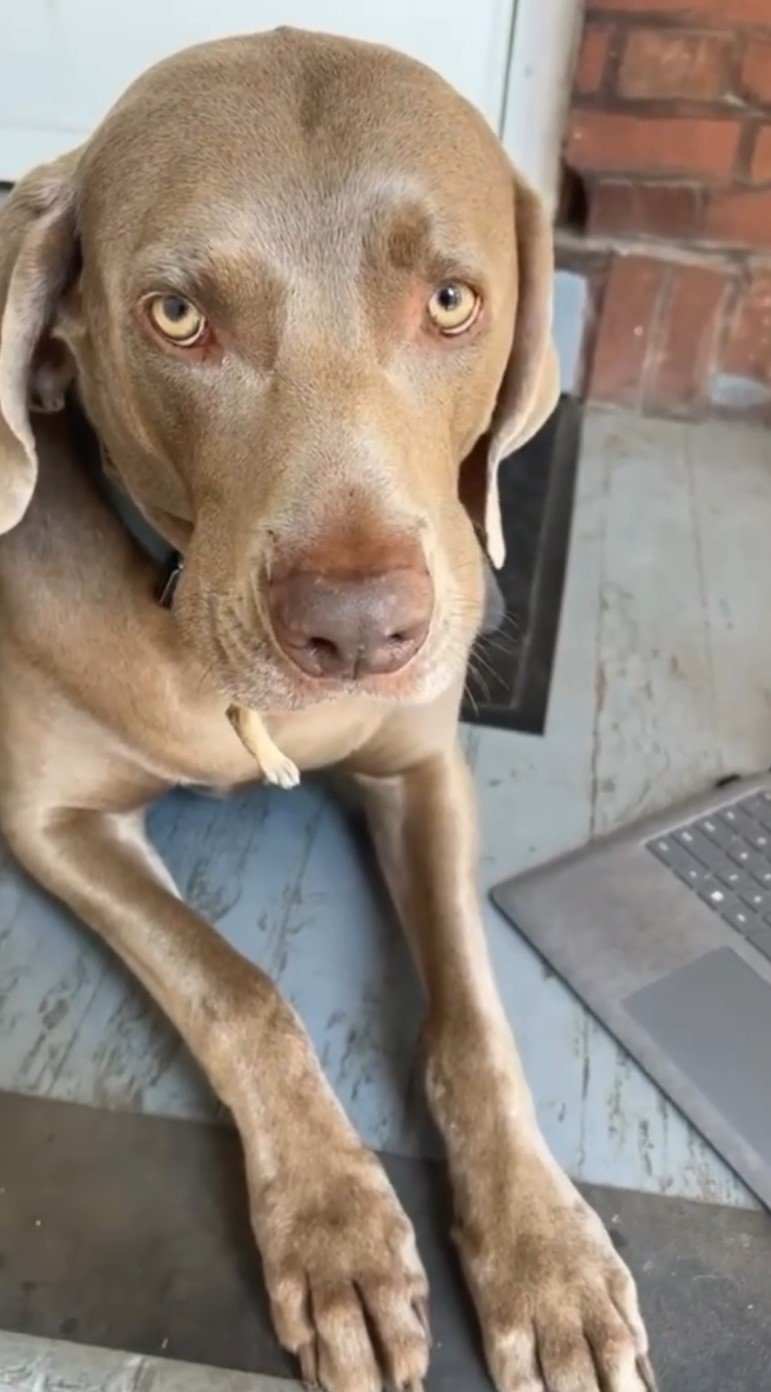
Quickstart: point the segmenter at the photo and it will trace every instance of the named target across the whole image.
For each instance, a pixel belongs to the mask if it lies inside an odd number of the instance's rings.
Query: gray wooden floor
[[[294,1392],[301,1392],[301,1384],[297,1382],[137,1355],[0,1331],[0,1392]]]
[[[544,739],[468,728],[463,735],[476,775],[482,818],[482,886],[710,783],[717,775],[765,766],[771,754],[771,642],[767,642],[765,611],[771,591],[771,442],[765,434],[734,427],[678,425],[594,412],[587,418],[568,580],[548,729]],[[224,934],[273,973],[305,1019],[337,1091],[369,1144],[399,1155],[429,1154],[436,1146],[414,1078],[419,1001],[404,948],[373,883],[359,836],[319,788],[304,788],[290,795],[254,792],[223,803],[177,793],[154,811],[151,829],[183,892]],[[213,1116],[216,1108],[174,1035],[103,949],[6,866],[0,873],[0,1087],[107,1106],[186,1116]],[[488,906],[486,916],[499,982],[523,1052],[547,1138],[570,1173],[585,1180],[746,1205],[750,1197],[632,1064]]]

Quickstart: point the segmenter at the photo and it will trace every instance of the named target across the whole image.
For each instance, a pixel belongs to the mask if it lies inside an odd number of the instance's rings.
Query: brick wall
[[[588,275],[594,306],[586,333],[584,386],[591,399],[672,415],[739,414],[771,419],[771,0],[588,0],[564,152],[566,177],[557,253],[562,264]]]

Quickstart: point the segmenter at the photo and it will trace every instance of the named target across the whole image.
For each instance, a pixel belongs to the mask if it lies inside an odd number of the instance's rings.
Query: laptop
[[[728,780],[710,792],[594,843],[551,864],[506,881],[493,889],[493,901],[734,1169],[765,1205],[771,1208],[771,772],[757,777]]]

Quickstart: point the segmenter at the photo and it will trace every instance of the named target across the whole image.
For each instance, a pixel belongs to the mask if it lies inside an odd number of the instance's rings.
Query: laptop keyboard
[[[771,792],[761,791],[746,796],[717,810],[657,836],[647,843],[648,849],[714,911],[771,961]]]

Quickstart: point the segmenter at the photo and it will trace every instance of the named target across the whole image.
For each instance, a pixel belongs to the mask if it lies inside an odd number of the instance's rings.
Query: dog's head
[[[535,195],[517,178],[485,120],[437,77],[410,59],[376,47],[289,30],[189,49],[135,82],[87,145],[20,182],[0,216],[0,532],[20,521],[33,494],[37,467],[30,407],[57,408],[72,377],[110,468],[148,519],[186,556],[173,613],[186,639],[215,671],[224,695],[266,709],[304,704],[330,692],[354,688],[394,699],[425,699],[458,676],[481,613],[482,572],[471,519],[483,530],[493,562],[503,559],[495,473],[502,456],[527,440],[553,408],[558,384],[550,333],[552,260],[549,225]]]

